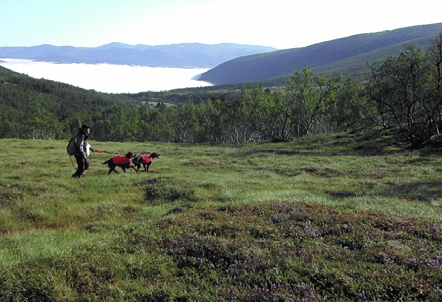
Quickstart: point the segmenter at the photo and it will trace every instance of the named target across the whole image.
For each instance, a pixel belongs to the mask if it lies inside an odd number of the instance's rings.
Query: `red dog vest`
[[[151,156],[149,155],[151,154],[143,154],[142,156],[141,154],[141,159],[142,163],[147,164],[152,162],[153,160]]]
[[[130,164],[131,162],[129,158],[122,156],[117,156],[112,158],[112,162],[116,165],[123,165]]]

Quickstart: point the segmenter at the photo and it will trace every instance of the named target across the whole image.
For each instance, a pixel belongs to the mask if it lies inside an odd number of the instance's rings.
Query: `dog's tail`
[[[101,163],[101,164],[105,165],[103,164],[107,164],[113,159],[110,159],[106,161]]]

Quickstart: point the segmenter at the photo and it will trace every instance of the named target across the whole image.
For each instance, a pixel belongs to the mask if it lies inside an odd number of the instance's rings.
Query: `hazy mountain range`
[[[232,44],[227,43],[223,44],[210,45],[198,43],[190,43],[166,45],[155,46],[143,45],[131,45],[120,43],[110,43],[96,48],[63,46],[43,45],[28,47],[0,47],[0,58],[30,59],[32,60],[57,63],[77,63],[98,64],[103,63],[125,65],[134,65],[156,67],[199,68],[212,68],[224,62],[238,57],[267,52],[275,51],[275,48],[260,46]]]
[[[0,47],[0,58],[15,58],[60,63],[83,63],[94,64],[103,63],[160,67],[195,68],[212,68],[206,72],[198,79],[215,85],[267,81],[287,78],[292,75],[294,71],[302,69],[306,66],[316,74],[342,74],[348,77],[357,78],[362,78],[367,71],[367,62],[371,62],[383,60],[389,56],[398,54],[402,50],[411,45],[425,49],[442,33],[442,23],[437,23],[374,33],[367,33],[315,44],[307,47],[279,50],[273,48],[260,46],[232,44],[221,44],[211,45],[196,43],[175,44],[158,46],[140,45],[131,45],[119,43],[112,43],[94,48],[44,45],[29,47]]]

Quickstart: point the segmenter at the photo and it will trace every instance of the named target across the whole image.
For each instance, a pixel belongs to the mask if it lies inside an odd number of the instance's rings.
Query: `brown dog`
[[[115,169],[117,166],[122,168],[125,173],[127,168],[131,168],[138,172],[134,165],[133,166],[132,160],[136,155],[136,154],[132,152],[128,152],[125,156],[117,156],[110,159],[104,162],[101,163],[103,164],[107,164],[109,168],[108,176],[113,170],[115,173],[119,173]]]

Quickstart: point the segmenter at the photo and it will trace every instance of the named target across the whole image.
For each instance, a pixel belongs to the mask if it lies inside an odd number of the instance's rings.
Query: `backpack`
[[[73,154],[77,153],[77,136],[75,136],[70,139],[66,148],[68,155],[75,155]]]

